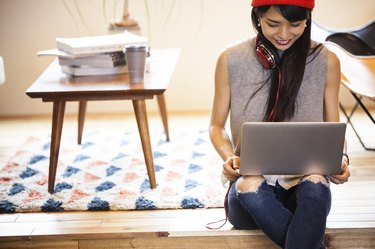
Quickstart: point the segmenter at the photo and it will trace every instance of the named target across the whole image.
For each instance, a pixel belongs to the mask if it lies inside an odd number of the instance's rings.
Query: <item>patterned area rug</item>
[[[55,212],[77,210],[117,210],[150,209],[203,208],[222,207],[226,189],[221,185],[220,178],[222,166],[221,160],[210,142],[207,131],[183,131],[172,133],[170,142],[166,142],[163,134],[151,134],[157,185],[157,189],[150,189],[150,187],[139,136],[138,132],[91,132],[84,134],[82,145],[76,145],[76,136],[62,137],[54,194],[48,194],[47,187],[49,157],[50,137],[30,137],[19,150],[0,171],[0,213],[29,212]]]

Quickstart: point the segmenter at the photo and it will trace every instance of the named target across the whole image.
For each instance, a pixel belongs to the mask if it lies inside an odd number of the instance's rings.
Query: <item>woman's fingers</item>
[[[350,173],[349,169],[346,165],[344,166],[343,167],[341,173],[338,175],[333,175],[329,176],[330,181],[336,184],[342,184],[348,181],[349,177],[350,177]]]
[[[231,181],[233,181],[237,179],[240,175],[237,173],[236,169],[239,169],[240,165],[239,162],[239,157],[236,156],[232,157],[223,163],[223,173],[226,178]]]

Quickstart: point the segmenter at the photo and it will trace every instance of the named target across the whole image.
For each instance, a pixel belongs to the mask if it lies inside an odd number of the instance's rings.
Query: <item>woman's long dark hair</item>
[[[297,97],[302,81],[308,56],[311,51],[311,46],[310,42],[311,34],[311,10],[301,7],[290,5],[274,5],[280,12],[283,17],[290,22],[295,22],[305,20],[307,20],[305,29],[302,35],[294,43],[290,48],[285,51],[279,61],[279,65],[272,70],[269,80],[265,84],[270,82],[269,93],[267,103],[266,112],[264,117],[264,121],[273,121],[275,122],[287,120],[293,117],[296,107],[296,103]],[[260,6],[252,9],[252,22],[258,34],[258,39],[273,50],[278,51],[264,36],[261,29],[258,25],[260,17],[272,6]],[[281,74],[283,84],[280,90],[277,104],[273,112],[272,111],[275,105],[277,90],[279,82],[279,70],[281,70]],[[272,118],[269,117],[272,112]]]

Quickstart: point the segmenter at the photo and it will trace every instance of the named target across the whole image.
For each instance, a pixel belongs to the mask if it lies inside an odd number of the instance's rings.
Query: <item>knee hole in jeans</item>
[[[243,193],[250,192],[257,192],[259,188],[261,185],[265,180],[262,176],[242,176],[237,180],[236,184],[236,188],[237,192]]]
[[[309,181],[315,183],[321,183],[326,186],[328,187],[329,186],[329,182],[326,178],[325,176],[319,175],[306,175],[308,176],[304,176],[301,180],[301,182],[305,181]]]

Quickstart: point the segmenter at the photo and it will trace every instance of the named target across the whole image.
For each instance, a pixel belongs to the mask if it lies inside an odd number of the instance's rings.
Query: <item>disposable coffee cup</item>
[[[129,82],[132,83],[138,84],[139,83],[143,83],[144,81],[145,65],[147,54],[147,47],[145,46],[127,46],[124,50],[126,63],[128,70],[129,78]]]

